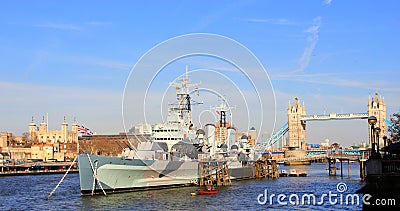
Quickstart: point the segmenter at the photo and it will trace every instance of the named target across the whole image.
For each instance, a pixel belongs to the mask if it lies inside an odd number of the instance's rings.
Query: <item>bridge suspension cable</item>
[[[288,122],[286,122],[278,131],[274,132],[268,140],[265,140],[258,144],[257,144],[256,148],[260,149],[264,149],[275,144],[281,137],[287,133],[289,128],[288,127]]]

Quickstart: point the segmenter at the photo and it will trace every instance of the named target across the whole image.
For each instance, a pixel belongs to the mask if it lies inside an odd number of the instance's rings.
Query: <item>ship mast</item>
[[[219,124],[219,129],[217,141],[219,145],[225,143],[226,139],[227,128],[226,113],[235,107],[227,107],[225,100],[222,96],[219,96],[219,101],[220,99],[221,103],[219,107],[215,107],[215,110],[220,117]]]
[[[198,84],[190,84],[189,81],[188,67],[186,64],[186,71],[185,76],[179,79],[180,83],[172,82],[171,85],[175,86],[178,104],[178,108],[180,111],[180,117],[183,122],[182,121],[183,126],[189,127],[189,128],[193,126],[192,122],[191,105],[190,89],[193,87],[197,90]]]

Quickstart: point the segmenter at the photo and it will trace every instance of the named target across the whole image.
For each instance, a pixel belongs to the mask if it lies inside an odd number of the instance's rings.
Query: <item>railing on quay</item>
[[[400,160],[382,160],[382,173],[400,173]]]

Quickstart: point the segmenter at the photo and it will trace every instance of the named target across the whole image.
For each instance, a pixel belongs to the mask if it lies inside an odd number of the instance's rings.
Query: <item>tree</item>
[[[340,144],[336,142],[334,142],[331,146],[332,149],[339,149],[340,148]]]
[[[22,132],[22,136],[27,144],[28,143],[30,142],[30,133],[28,132],[24,132],[23,134]]]
[[[390,118],[390,120],[392,124],[390,127],[390,124],[388,130],[390,134],[390,136],[392,141],[396,141],[400,140],[400,113],[394,113]]]

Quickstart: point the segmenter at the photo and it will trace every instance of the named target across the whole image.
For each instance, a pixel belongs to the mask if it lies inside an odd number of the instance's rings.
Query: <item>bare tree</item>
[[[25,147],[29,147],[31,146],[30,133],[28,132],[24,132],[22,135]]]
[[[22,134],[23,139],[24,137],[25,142],[29,143],[30,139],[30,135],[29,132],[25,132],[23,133]]]

